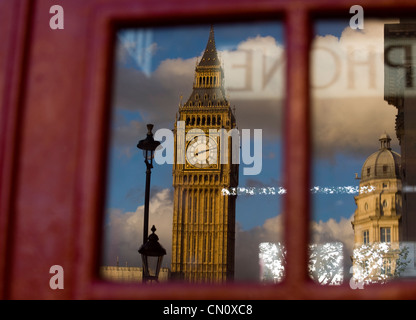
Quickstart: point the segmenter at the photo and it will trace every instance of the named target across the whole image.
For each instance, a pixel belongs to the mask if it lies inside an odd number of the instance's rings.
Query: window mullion
[[[288,284],[299,284],[308,280],[307,265],[308,259],[307,248],[309,241],[309,210],[310,196],[309,192],[310,170],[309,166],[310,148],[309,130],[310,126],[309,113],[309,62],[310,24],[307,11],[301,11],[297,9],[288,11],[286,17],[286,32],[287,54],[286,81],[285,136],[285,184],[287,192],[285,199],[285,233],[287,252],[286,280]]]

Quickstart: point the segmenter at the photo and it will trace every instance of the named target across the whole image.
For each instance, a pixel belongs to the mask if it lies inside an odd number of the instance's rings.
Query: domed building
[[[402,211],[401,180],[400,176],[401,156],[390,148],[391,137],[385,133],[379,137],[380,145],[379,150],[368,157],[362,166],[359,188],[359,195],[354,198],[357,206],[352,224],[354,229],[354,241],[355,245],[368,244],[378,242],[387,242],[391,243],[398,242],[400,238],[399,229],[399,225]]]
[[[358,195],[354,197],[357,206],[352,223],[354,231],[354,250],[352,258],[354,279],[360,283],[367,283],[385,281],[398,275],[401,271],[400,252],[400,244],[401,236],[400,227],[402,212],[402,184],[400,174],[401,156],[390,148],[391,138],[385,133],[379,137],[380,145],[379,150],[368,157],[362,166]]]

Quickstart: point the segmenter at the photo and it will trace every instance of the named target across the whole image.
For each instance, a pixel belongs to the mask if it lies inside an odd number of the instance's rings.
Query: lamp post
[[[153,127],[153,124],[147,124],[148,133],[146,138],[138,142],[137,147],[143,151],[144,161],[146,165],[146,176],[145,195],[144,218],[143,240],[143,244],[145,244],[147,240],[148,236],[148,230],[149,208],[150,182],[151,173],[152,165],[154,154],[155,149],[160,145],[160,142],[154,140],[152,131]]]
[[[154,152],[161,142],[154,140],[152,131],[153,127],[153,124],[147,124],[147,128],[148,130],[146,138],[138,142],[137,147],[143,151],[144,161],[146,165],[146,174],[145,197],[144,212],[143,235],[143,243],[139,250],[142,257],[143,267],[143,276],[142,278],[144,283],[148,280],[155,280],[157,281],[161,263],[164,255],[166,254],[166,250],[158,243],[158,236],[153,232],[157,229],[153,226],[152,229],[153,233],[149,236],[148,234],[149,212],[150,181],[151,174],[151,170],[153,167],[153,162]],[[150,276],[149,265],[149,257],[157,257],[157,263],[155,271],[155,275]]]

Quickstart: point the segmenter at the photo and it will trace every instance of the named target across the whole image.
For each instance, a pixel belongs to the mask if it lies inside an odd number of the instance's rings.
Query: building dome
[[[368,180],[377,179],[400,179],[401,155],[391,150],[390,143],[391,139],[388,134],[384,133],[379,137],[380,145],[380,149],[376,152],[369,156],[364,163],[361,173],[361,182]]]

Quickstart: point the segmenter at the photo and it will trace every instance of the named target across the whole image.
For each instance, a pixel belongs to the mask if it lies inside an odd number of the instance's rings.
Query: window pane
[[[159,281],[178,280],[195,283],[222,283],[230,280],[243,281],[280,281],[283,272],[274,265],[277,258],[283,266],[282,230],[281,199],[284,192],[281,183],[281,111],[283,103],[284,48],[282,27],[280,23],[257,22],[225,25],[140,29],[122,29],[117,33],[110,133],[108,177],[101,270],[104,278],[123,281],[141,281],[142,263],[138,250],[148,237],[143,237],[146,175],[146,167],[141,151],[136,146],[139,140],[146,138],[146,124],[154,124],[152,131],[154,139],[162,143],[147,161],[152,164],[150,185],[148,234],[152,234],[151,227],[155,225],[159,243],[167,250],[161,263]],[[263,264],[259,268],[259,256]]]
[[[364,29],[352,29],[348,21],[334,20],[316,21],[311,56],[311,80],[313,127],[313,184],[312,189],[313,211],[311,225],[311,246],[321,248],[320,255],[311,262],[311,277],[319,283],[335,285],[347,281],[352,286],[389,281],[397,277],[411,277],[415,274],[413,257],[416,228],[413,206],[415,195],[413,188],[416,178],[414,151],[409,146],[414,143],[413,130],[416,119],[410,106],[414,98],[414,90],[409,74],[413,66],[413,57],[405,54],[416,39],[416,24],[403,19],[365,19]]]

